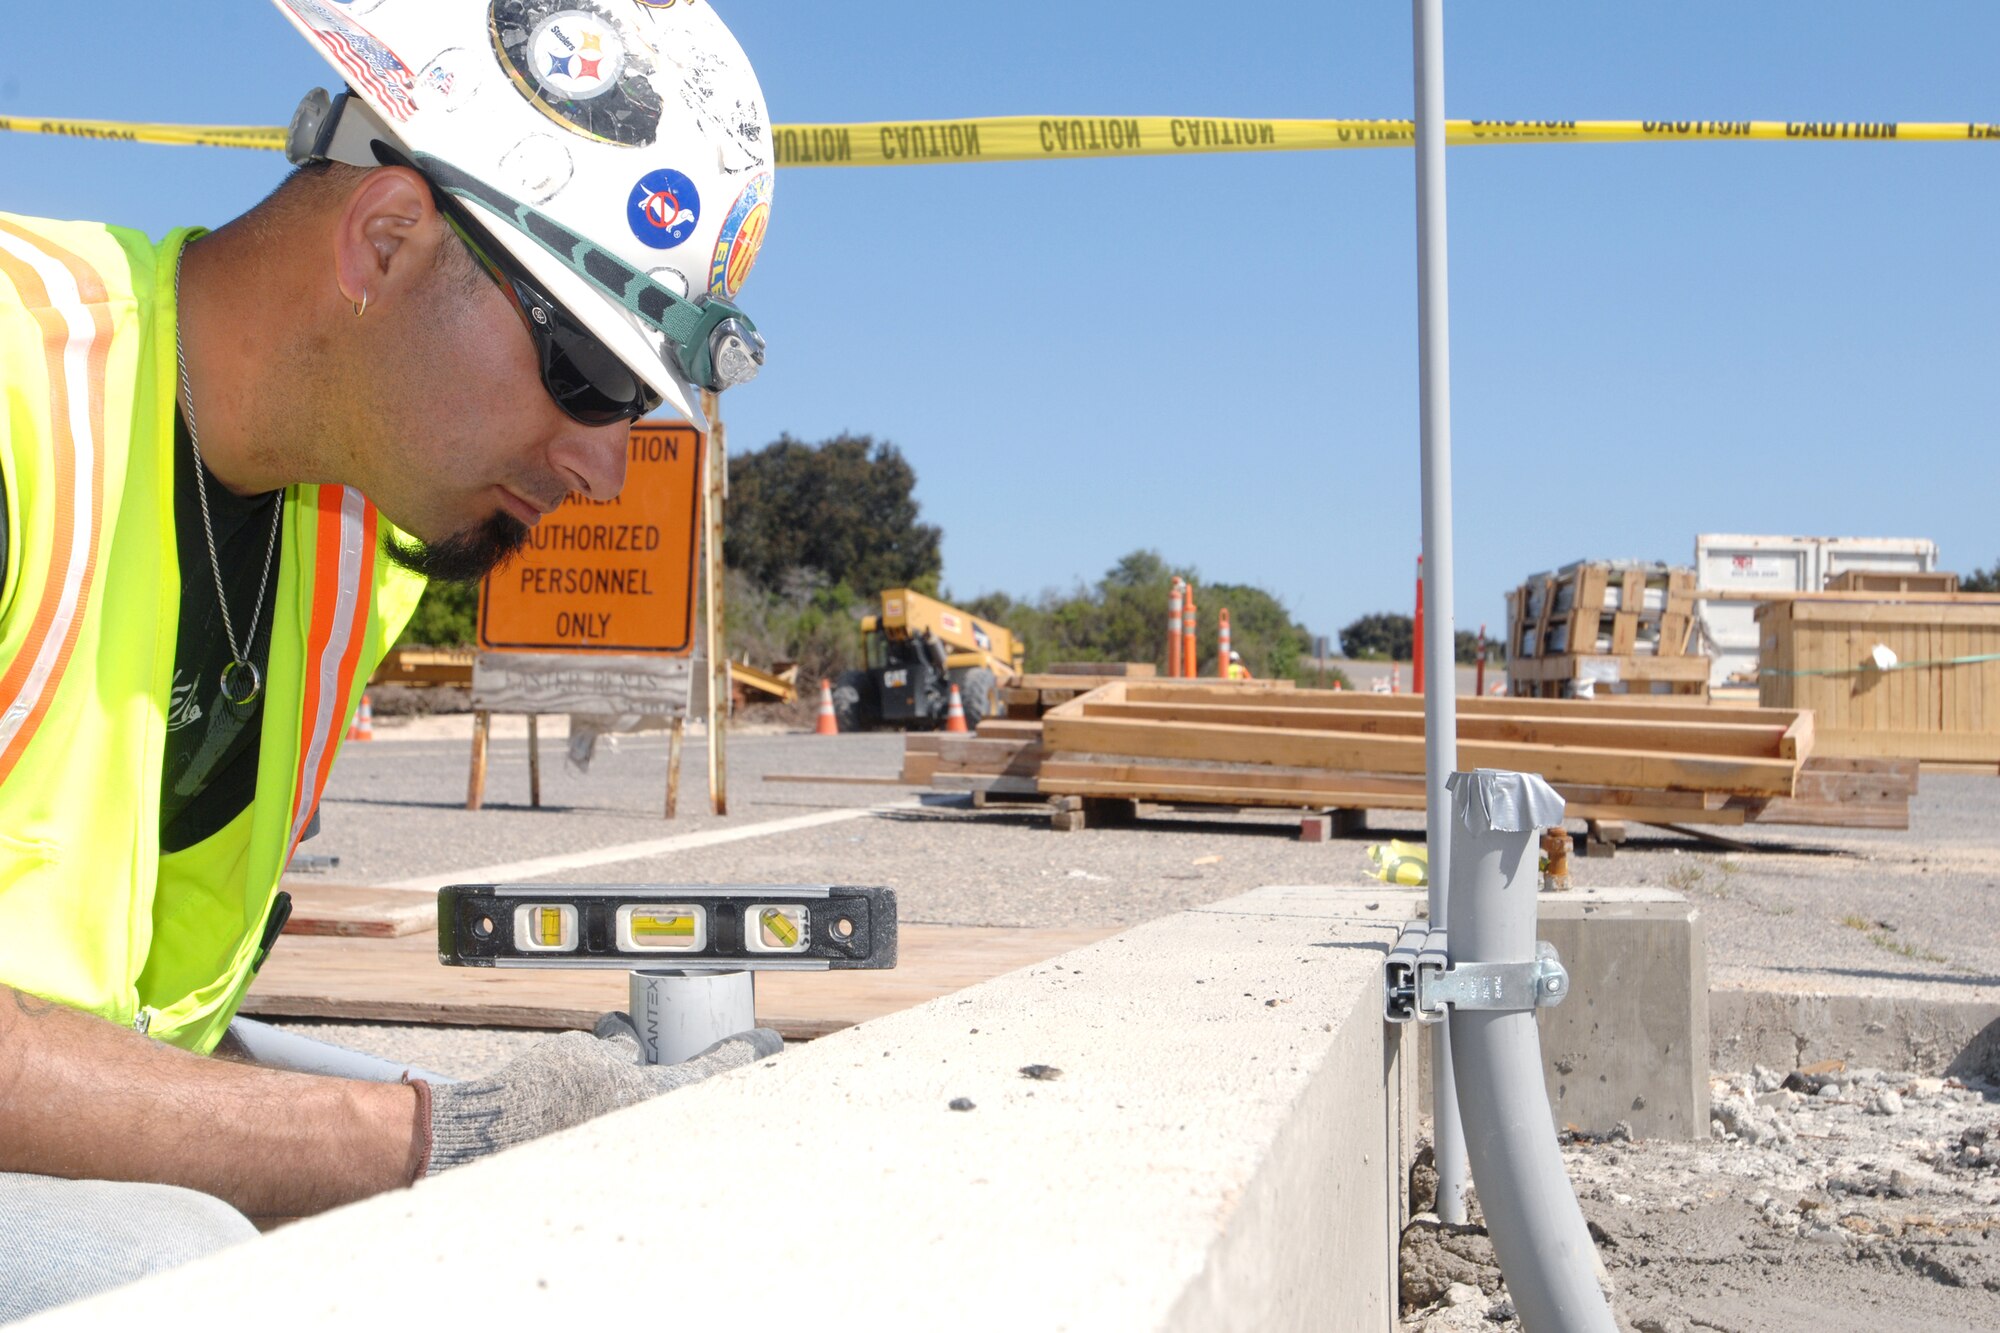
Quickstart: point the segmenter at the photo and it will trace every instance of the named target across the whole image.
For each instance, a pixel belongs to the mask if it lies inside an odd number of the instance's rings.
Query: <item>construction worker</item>
[[[308,828],[361,688],[412,612],[426,579],[474,580],[523,544],[536,520],[572,494],[608,501],[623,485],[629,422],[663,405],[694,418],[698,394],[749,379],[764,356],[755,328],[733,305],[768,221],[773,150],[762,94],[741,50],[708,5],[579,6],[554,0],[277,0],[278,9],[353,88],[307,98],[291,128],[292,175],[256,208],[216,231],[180,230],[157,242],[119,227],[0,215],[0,518],[0,1322],[252,1236],[250,1217],[305,1215],[380,1191],[774,1052],[774,1033],[742,1033],[681,1067],[640,1067],[632,1041],[573,1032],[547,1041],[499,1073],[470,1083],[345,1081],[211,1059],[289,907],[277,882]]]
[[[1253,675],[1243,662],[1239,652],[1232,650],[1229,655],[1227,674],[1227,679],[1252,679]]]

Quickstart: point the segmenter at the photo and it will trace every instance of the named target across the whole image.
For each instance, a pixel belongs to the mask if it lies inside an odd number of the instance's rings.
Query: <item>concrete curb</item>
[[[1397,1244],[1414,1115],[1413,1069],[1404,1032],[1381,1023],[1381,961],[1403,914],[1369,890],[1266,889],[1163,920],[420,1184],[284,1229],[239,1248],[23,1325],[45,1330],[141,1325],[168,1308],[201,1309],[205,1321],[311,1328],[484,1324],[573,1328],[630,1315],[758,1328],[815,1323],[883,1329],[1386,1329],[1395,1321]],[[1059,1067],[1053,1080],[1024,1077],[1028,1065]]]
[[[1711,1034],[1710,1067],[1742,1072],[1757,1064],[1783,1071],[1835,1057],[1855,1066],[1932,1075],[1958,1075],[2000,1080],[2000,1003],[1929,998],[1786,992],[1718,986],[1710,991]]]

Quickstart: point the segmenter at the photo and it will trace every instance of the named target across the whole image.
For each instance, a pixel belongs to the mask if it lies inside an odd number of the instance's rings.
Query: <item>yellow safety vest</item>
[[[252,979],[279,879],[313,813],[363,686],[415,607],[423,582],[387,561],[379,543],[392,529],[358,490],[330,484],[287,489],[255,794],[251,806],[208,840],[169,855],[159,849],[160,793],[180,594],[174,512],[176,260],[191,231],[174,232],[162,245],[128,229],[0,215],[0,463],[7,499],[6,576],[0,588],[0,981],[204,1053],[218,1041]]]

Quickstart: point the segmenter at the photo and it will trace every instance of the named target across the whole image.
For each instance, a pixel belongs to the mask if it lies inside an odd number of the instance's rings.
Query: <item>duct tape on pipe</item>
[[[1409,147],[1415,141],[1411,121],[1395,119],[1282,119],[1098,115],[1092,116],[1017,116],[945,120],[775,125],[777,164],[786,167],[890,166],[1094,158]],[[1805,121],[1455,120],[1447,123],[1447,142],[1453,145],[1718,141],[1757,142],[1927,142],[2000,141],[2000,123]],[[168,124],[0,115],[0,131],[137,143],[281,150],[286,139],[283,127]]]

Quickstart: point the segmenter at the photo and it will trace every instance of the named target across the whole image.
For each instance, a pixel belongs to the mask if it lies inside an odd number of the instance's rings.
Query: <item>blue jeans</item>
[[[257,1235],[249,1219],[219,1199],[184,1188],[153,1184],[70,1180],[37,1175],[0,1173],[0,1324],[85,1297],[179,1265]]]

